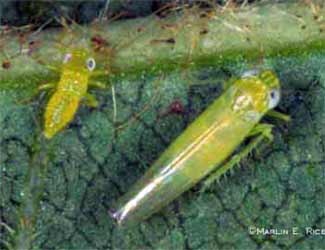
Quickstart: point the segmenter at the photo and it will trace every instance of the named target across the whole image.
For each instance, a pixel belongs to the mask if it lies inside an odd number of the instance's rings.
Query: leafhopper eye
[[[96,62],[95,62],[94,58],[88,58],[86,61],[86,65],[89,71],[93,71],[94,70],[96,66]]]
[[[276,107],[280,100],[280,90],[278,89],[272,89],[268,94],[268,108],[270,109],[274,109],[272,108]]]

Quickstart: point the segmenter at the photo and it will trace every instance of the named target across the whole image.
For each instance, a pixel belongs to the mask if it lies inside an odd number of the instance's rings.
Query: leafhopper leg
[[[26,104],[32,102],[32,100],[38,96],[41,91],[44,91],[53,90],[57,84],[58,83],[52,82],[48,82],[50,83],[43,84],[39,86],[31,96],[32,97],[29,97],[18,102],[20,104]]]
[[[266,115],[268,116],[282,120],[286,122],[289,122],[291,120],[290,116],[280,112],[273,110],[269,110],[271,111],[268,111]]]
[[[57,73],[60,73],[61,71],[62,70],[58,67],[51,65],[44,64],[43,66],[47,68],[48,70],[53,71]]]
[[[86,104],[91,107],[95,107],[94,108],[98,106],[98,102],[95,97],[96,96],[91,95],[93,94],[87,93],[84,97]]]
[[[44,84],[43,84],[38,87],[38,92],[40,91],[53,89],[57,84],[58,83],[52,82]]]
[[[97,81],[90,80],[88,86],[89,84],[89,88],[90,87],[96,88],[103,89],[107,88],[107,85],[101,82]]]
[[[262,123],[255,126],[249,134],[248,137],[255,136],[245,148],[240,152],[232,156],[229,161],[226,162],[225,165],[221,166],[208,176],[206,180],[204,181],[201,189],[200,192],[203,192],[208,189],[209,186],[216,181],[218,181],[221,176],[230,170],[238,164],[239,164],[241,160],[249,155],[253,150],[259,146],[262,141],[266,139],[271,142],[273,140],[272,129],[273,125],[269,124]]]
[[[105,70],[96,70],[92,73],[92,77],[107,77],[109,74],[109,72]]]

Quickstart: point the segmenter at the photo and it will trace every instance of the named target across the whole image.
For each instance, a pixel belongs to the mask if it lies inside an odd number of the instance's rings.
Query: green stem
[[[168,72],[185,68],[196,68],[210,66],[218,66],[243,60],[256,62],[265,57],[273,57],[293,55],[307,56],[312,52],[325,50],[325,24],[323,20],[325,16],[325,8],[314,1],[313,6],[307,4],[303,1],[289,3],[278,3],[258,5],[251,5],[247,7],[231,10],[213,9],[209,12],[200,10],[196,8],[189,10],[184,9],[182,14],[176,13],[164,18],[151,17],[120,21],[94,26],[83,27],[78,29],[83,36],[99,34],[112,46],[112,53],[107,54],[104,59],[110,66],[115,76],[143,75],[145,73],[153,73]],[[0,69],[0,88],[11,87],[20,79],[20,87],[35,85],[35,79],[48,78],[48,73],[29,57],[23,56],[13,62],[11,70]],[[42,47],[41,56],[46,63],[51,61],[53,49],[53,40],[61,36],[58,31],[49,31],[40,32]],[[8,49],[13,47],[17,53],[17,38],[11,39],[15,45],[7,45]],[[4,60],[3,54],[0,59]],[[33,79],[32,83],[29,79]]]
[[[41,149],[41,143],[38,137],[34,145],[34,149],[33,156],[29,165],[29,169],[25,181],[25,183],[22,195],[22,202],[19,213],[18,226],[13,237],[13,249],[31,249],[34,240],[36,235],[35,226],[39,212],[40,206],[40,200],[43,194],[44,188],[44,183],[46,179],[48,156],[44,154]]]

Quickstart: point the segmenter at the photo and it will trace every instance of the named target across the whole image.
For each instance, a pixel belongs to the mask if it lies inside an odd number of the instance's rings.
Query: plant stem
[[[114,76],[122,77],[132,75],[140,76],[146,73],[153,73],[168,72],[185,68],[196,68],[210,66],[218,66],[243,60],[257,62],[265,57],[273,57],[295,55],[307,56],[312,52],[325,50],[325,7],[314,3],[309,5],[302,1],[301,2],[252,5],[235,9],[220,9],[214,8],[209,11],[204,11],[197,8],[183,9],[182,13],[173,13],[165,18],[151,17],[120,21],[102,24],[91,25],[87,27],[79,27],[79,31],[84,35],[88,34],[92,35],[99,34],[112,46],[112,53],[103,56],[105,63],[109,65]],[[10,86],[19,79],[26,79],[19,84],[33,86],[26,78],[40,78],[43,73],[48,79],[48,73],[44,72],[44,67],[36,67],[31,57],[22,56],[15,59],[10,70],[0,69],[0,89]],[[53,40],[63,34],[59,32],[50,30],[41,32],[42,51],[41,56],[46,63],[51,61],[53,49]],[[7,45],[17,51],[17,38],[11,39],[15,45]],[[5,60],[4,56],[0,54],[0,60]]]

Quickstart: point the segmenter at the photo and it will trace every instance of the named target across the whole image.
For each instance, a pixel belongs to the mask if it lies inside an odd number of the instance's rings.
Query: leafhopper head
[[[242,78],[241,78],[235,82],[233,95],[231,98],[233,101],[232,108],[247,121],[256,122],[266,113],[271,109],[277,106],[280,100],[280,84],[278,79],[274,72],[267,70],[262,71],[256,70],[252,70],[243,74]]]

